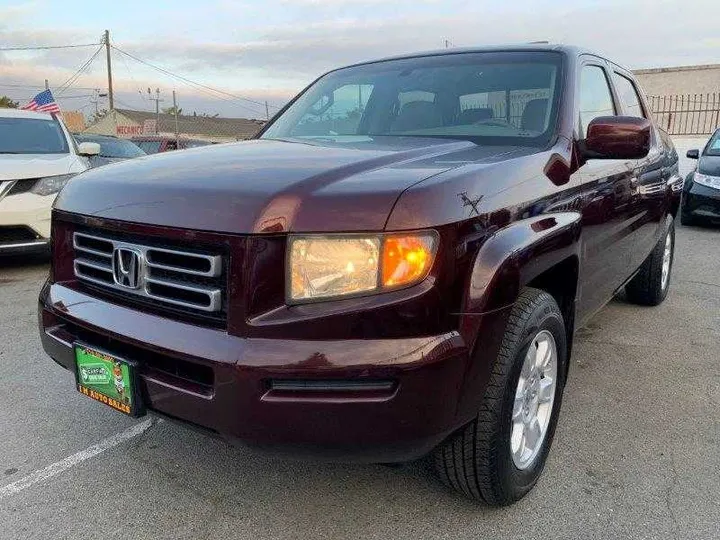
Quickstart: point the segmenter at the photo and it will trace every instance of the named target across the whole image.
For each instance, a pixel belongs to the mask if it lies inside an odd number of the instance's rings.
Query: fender
[[[464,296],[462,312],[458,314],[463,319],[471,318],[512,305],[517,299],[520,289],[536,277],[556,264],[573,255],[579,255],[580,224],[581,214],[577,212],[564,212],[542,215],[518,221],[496,232],[485,241],[476,255]],[[472,336],[464,335],[466,339]]]
[[[497,355],[501,344],[501,340],[511,309],[517,299],[521,289],[545,271],[573,256],[579,257],[580,249],[581,214],[577,212],[563,212],[537,216],[517,221],[497,231],[484,242],[477,254],[465,289],[460,316],[460,332],[470,351],[468,364],[458,402],[458,416],[461,422],[467,420],[475,414],[490,376],[494,359]]]

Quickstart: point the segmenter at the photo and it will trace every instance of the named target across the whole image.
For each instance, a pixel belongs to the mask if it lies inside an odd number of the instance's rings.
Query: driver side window
[[[593,65],[588,65],[583,68],[581,73],[580,90],[579,132],[581,138],[585,138],[587,126],[593,119],[603,116],[616,116],[616,111],[605,70],[600,67]]]

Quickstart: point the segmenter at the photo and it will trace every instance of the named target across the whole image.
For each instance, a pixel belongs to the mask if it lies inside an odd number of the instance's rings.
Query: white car
[[[83,143],[78,146],[59,118],[50,114],[2,108],[0,112],[0,255],[47,249],[50,239],[50,217],[52,204],[57,194],[70,178],[90,167],[87,157],[99,153],[100,147],[95,143]]]

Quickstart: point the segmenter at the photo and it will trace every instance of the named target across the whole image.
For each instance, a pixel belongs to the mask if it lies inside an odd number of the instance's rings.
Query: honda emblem
[[[140,288],[142,280],[142,253],[137,250],[125,247],[117,247],[113,252],[112,260],[113,278],[116,285],[130,289],[136,289]]]

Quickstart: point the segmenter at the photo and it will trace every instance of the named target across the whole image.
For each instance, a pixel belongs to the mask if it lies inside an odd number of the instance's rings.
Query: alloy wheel
[[[525,357],[516,389],[511,422],[510,450],[514,464],[519,469],[527,469],[534,463],[546,437],[552,413],[557,383],[557,370],[558,360],[557,349],[554,337],[548,330],[542,330],[532,340]]]

